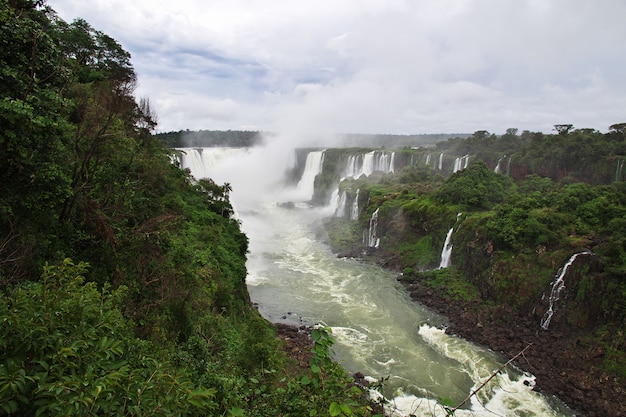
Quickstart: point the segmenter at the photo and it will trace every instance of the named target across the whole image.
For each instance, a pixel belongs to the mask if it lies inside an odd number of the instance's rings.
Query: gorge
[[[238,175],[242,166],[261,166],[255,159],[268,157],[267,150],[257,149],[182,149],[181,165],[190,169],[196,177],[210,176],[213,180],[233,184],[232,200],[242,222],[242,228],[250,239],[247,283],[252,300],[268,320],[300,326],[323,322],[331,327],[338,341],[335,347],[336,359],[350,372],[362,372],[375,379],[389,377],[384,390],[394,415],[447,415],[440,402],[459,403],[505,361],[505,357],[446,333],[447,319],[412,301],[394,273],[374,265],[336,256],[320,239],[323,219],[333,217],[340,221],[349,220],[335,217],[340,199],[332,200],[339,183],[327,187],[328,204],[312,205],[319,190],[310,188],[311,177],[319,188],[320,163],[336,150],[307,152],[304,166],[290,187],[278,188],[272,180],[269,187],[256,183],[262,176]],[[515,416],[538,415],[570,416],[575,414],[556,399],[533,391],[534,375],[509,367],[473,398],[471,404],[455,415],[510,415]],[[380,239],[371,229],[378,216],[378,207],[367,213],[367,200],[363,199],[362,221],[368,224],[363,229],[363,251],[379,251]],[[357,189],[345,207],[352,207],[359,201]],[[337,175],[340,180],[351,175],[339,167]],[[214,157],[232,152],[238,157],[222,159]],[[248,191],[242,200],[236,195],[239,188]],[[350,167],[355,159],[348,156],[345,163]],[[298,167],[282,166],[284,172]],[[279,204],[288,201],[294,205]],[[203,155],[199,164],[198,153]]]

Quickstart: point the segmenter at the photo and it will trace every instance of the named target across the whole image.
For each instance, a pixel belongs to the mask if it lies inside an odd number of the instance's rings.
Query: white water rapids
[[[445,416],[446,412],[436,399],[444,398],[455,404],[462,401],[507,360],[503,357],[459,338],[444,334],[446,320],[412,301],[392,273],[375,266],[349,259],[339,259],[318,238],[317,232],[321,217],[333,215],[333,208],[313,208],[303,202],[296,203],[294,208],[276,205],[298,195],[297,190],[286,190],[278,185],[285,166],[286,155],[273,153],[263,149],[231,150],[205,148],[200,159],[196,150],[189,149],[182,162],[196,178],[211,177],[219,184],[229,182],[233,189],[231,197],[244,231],[250,239],[247,282],[250,295],[264,317],[273,322],[311,325],[322,322],[331,327],[337,342],[334,347],[335,357],[349,372],[361,372],[374,378],[388,377],[383,394],[392,402],[389,411],[398,416]],[[532,391],[533,376],[508,367],[488,383],[456,416],[573,416],[571,412],[554,400]]]

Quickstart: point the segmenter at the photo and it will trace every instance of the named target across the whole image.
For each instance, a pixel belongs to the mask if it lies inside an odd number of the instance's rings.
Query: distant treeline
[[[450,134],[446,133],[439,133],[435,134],[410,134],[406,135],[394,134],[346,134],[342,142],[345,146],[354,147],[398,148],[423,146],[430,144],[435,144],[453,138],[459,138],[463,139],[471,136],[471,134],[459,133]]]
[[[156,138],[160,140],[165,145],[171,148],[194,147],[246,147],[253,146],[260,143],[262,136],[261,132],[255,131],[245,131],[231,130],[223,131],[201,130],[197,131],[181,130],[182,131],[161,133],[155,134]]]
[[[273,133],[254,131],[226,130],[228,131],[206,130],[192,131],[188,130],[175,131],[155,134],[155,137],[168,147],[172,148],[193,147],[247,147],[256,145],[261,143],[264,135],[273,135]],[[395,148],[423,146],[429,144],[433,144],[453,138],[466,138],[472,136],[468,134],[453,134],[440,133],[436,134],[413,134],[409,135],[389,134],[352,134],[338,135],[337,141],[341,146],[356,147]]]

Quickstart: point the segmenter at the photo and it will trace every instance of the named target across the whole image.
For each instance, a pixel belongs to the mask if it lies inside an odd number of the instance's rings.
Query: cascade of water
[[[336,205],[336,209],[334,211],[334,217],[338,217],[341,218],[345,217],[346,211],[346,204],[347,198],[346,191],[344,190],[339,193],[338,201]],[[332,197],[330,201],[333,201]]]
[[[455,228],[451,227],[448,232],[442,249],[441,258],[439,269],[446,268],[450,266],[452,250],[453,246],[451,240],[454,229]]]
[[[509,175],[510,175],[510,171],[511,159],[513,158],[509,157],[508,159],[507,166],[506,174]]]
[[[285,167],[267,163],[266,152],[242,153],[220,163],[228,168],[214,167],[205,173],[191,172],[197,179],[207,175],[219,183],[228,182],[233,184],[233,202],[249,204],[241,214],[243,230],[250,239],[250,254],[248,258],[246,283],[252,300],[267,320],[298,325],[323,322],[331,326],[337,339],[334,349],[337,359],[349,373],[360,371],[375,378],[389,376],[383,392],[389,401],[388,415],[399,416],[417,415],[446,417],[447,413],[433,398],[445,397],[457,403],[468,396],[502,364],[501,356],[445,332],[445,319],[411,300],[404,288],[396,282],[394,274],[367,263],[337,257],[318,239],[311,221],[327,215],[328,210],[317,207],[302,206],[297,211],[275,204],[282,199],[281,193],[271,194],[275,181],[253,182],[249,174],[252,160],[262,167],[269,165],[280,175]],[[455,411],[459,417],[492,417],[497,414],[514,417],[537,416],[572,417],[576,415],[532,389],[534,377],[507,366],[474,396],[468,408]],[[261,193],[263,200],[250,199],[250,194]],[[188,154],[182,154],[183,163],[188,158]],[[348,206],[352,203],[348,192]]]
[[[181,152],[180,156],[176,158],[181,168],[190,170],[193,176],[197,179],[209,177],[211,169],[222,162],[232,158],[241,157],[250,154],[251,148],[210,147],[198,148],[176,148]]]
[[[453,174],[461,169],[461,159],[460,157],[456,157],[455,160],[453,170]]]
[[[298,193],[305,199],[311,199],[314,194],[314,185],[316,176],[322,172],[323,163],[325,151],[313,151],[308,153],[304,171],[300,180],[297,186]]]
[[[443,160],[443,155],[445,154],[441,153],[440,154],[438,164],[438,169],[441,170],[442,170]]]
[[[363,174],[369,177],[375,170],[375,160],[374,158],[375,154],[375,150],[363,155],[363,161],[362,174]]]
[[[357,189],[355,197],[353,201],[351,209],[350,218],[352,220],[358,220],[359,212],[359,207],[358,203],[360,191],[360,189]]]
[[[549,325],[555,311],[555,304],[560,298],[561,293],[565,287],[565,283],[564,279],[569,269],[577,257],[581,255],[589,255],[593,253],[589,251],[582,251],[584,252],[577,253],[571,256],[568,260],[559,270],[554,280],[551,284],[551,292],[549,298],[549,306],[540,323],[541,329],[548,330]]]
[[[425,165],[427,166],[430,165],[431,159],[431,155],[430,153],[426,155]]]
[[[494,173],[500,173],[501,171],[501,161],[507,156],[505,155],[500,158],[499,158],[496,166],[494,170]]]
[[[344,178],[359,178],[363,171],[363,155],[359,154],[360,155],[350,155],[347,160],[346,167],[344,174]]]
[[[623,159],[621,160],[617,160],[616,172],[615,179],[616,182],[622,180],[622,176],[624,165],[624,161]]]
[[[378,217],[379,209],[377,208],[373,213],[370,219],[369,228],[366,235],[364,235],[364,244],[370,247],[378,248],[380,243],[380,239],[377,235],[377,229]]]
[[[376,171],[381,171],[387,173],[392,173],[395,169],[395,152],[377,151],[372,151],[365,154],[350,155],[346,162],[343,178],[350,178],[357,179],[363,175],[369,176]]]
[[[466,169],[468,165],[469,159],[469,155],[464,155],[466,156],[456,158],[455,161],[454,165],[453,172],[454,173],[462,169]]]

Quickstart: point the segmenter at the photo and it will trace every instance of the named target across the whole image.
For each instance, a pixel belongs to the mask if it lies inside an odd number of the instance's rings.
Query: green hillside
[[[346,389],[351,379],[329,357],[330,334],[322,329],[314,332],[316,351],[309,369],[298,369],[284,353],[272,325],[264,320],[250,303],[245,282],[248,242],[235,219],[228,197],[231,187],[208,180],[197,181],[171,163],[171,151],[151,135],[157,124],[148,99],[137,102],[133,94],[137,79],[128,53],[115,40],[81,20],[65,23],[42,1],[0,0],[0,299],[0,415],[213,415],[218,416],[319,415],[338,410],[346,415],[371,415],[359,388]]]

